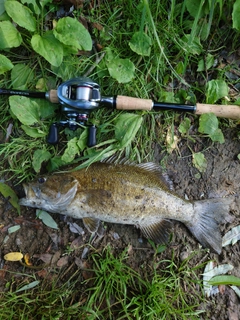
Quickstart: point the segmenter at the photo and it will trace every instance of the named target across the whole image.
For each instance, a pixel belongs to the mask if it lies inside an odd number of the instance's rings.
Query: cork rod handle
[[[116,98],[116,109],[121,110],[152,110],[153,106],[153,101],[150,99],[143,99],[131,97],[124,96],[118,95]]]
[[[213,113],[218,117],[220,117],[232,119],[240,119],[240,106],[234,105],[221,105],[207,104],[203,104],[197,103],[196,106],[196,112],[194,112],[198,115],[200,115],[204,113],[208,113],[212,112]]]
[[[58,95],[57,94],[57,90],[50,90],[48,94],[49,94],[48,98],[50,102],[55,103],[59,103]]]

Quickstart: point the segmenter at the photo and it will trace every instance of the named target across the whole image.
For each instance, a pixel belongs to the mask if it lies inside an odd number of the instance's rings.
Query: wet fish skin
[[[167,187],[160,168],[152,163],[136,165],[126,165],[106,163],[94,163],[89,168],[70,172],[52,174],[34,182],[24,185],[26,197],[20,200],[21,205],[43,209],[47,211],[71,216],[75,218],[81,218],[89,231],[95,232],[99,225],[99,220],[113,223],[130,224],[135,225],[140,228],[144,236],[151,239],[157,243],[167,242],[169,229],[171,225],[171,220],[177,220],[184,223],[203,246],[211,249],[217,253],[221,253],[222,243],[221,236],[218,228],[218,224],[229,210],[232,199],[227,198],[198,201],[191,202],[181,198]]]

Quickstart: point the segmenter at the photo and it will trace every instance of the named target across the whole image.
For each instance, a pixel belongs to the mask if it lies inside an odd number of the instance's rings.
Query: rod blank
[[[29,97],[36,98],[42,98],[42,99],[46,98],[46,93],[44,92],[34,92],[30,91],[16,90],[6,89],[0,88],[0,95],[6,95],[10,96],[13,95],[17,95]]]

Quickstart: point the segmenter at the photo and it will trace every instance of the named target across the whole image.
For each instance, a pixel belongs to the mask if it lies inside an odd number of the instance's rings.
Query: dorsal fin
[[[110,157],[102,160],[101,162],[104,163],[119,165],[126,165],[140,168],[144,170],[152,173],[159,177],[160,180],[167,186],[170,191],[174,191],[173,183],[166,172],[163,172],[162,168],[160,166],[153,162],[142,163],[138,164],[132,161],[125,157],[124,158],[120,158],[116,155],[114,155]]]
[[[163,172],[161,167],[155,163],[151,162],[146,163],[136,164],[134,165],[145,170],[149,172],[153,173],[158,176],[161,181],[170,189],[168,190],[174,191],[174,189],[173,184],[171,180],[166,172]]]

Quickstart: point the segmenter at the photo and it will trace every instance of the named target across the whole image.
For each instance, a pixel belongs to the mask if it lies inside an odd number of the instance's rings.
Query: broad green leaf
[[[233,28],[236,28],[239,32],[240,30],[240,18],[239,20],[240,14],[240,0],[235,0],[233,7],[232,18],[233,24]]]
[[[47,118],[53,119],[51,118],[55,115],[55,111],[58,111],[59,113],[59,106],[58,104],[54,104],[49,101],[47,101],[44,99],[36,99],[37,103],[39,107],[39,113],[41,118],[44,119],[49,119]]]
[[[123,113],[118,117],[116,122],[115,125],[115,137],[119,142],[120,144],[120,148],[124,148],[131,143],[140,127],[142,123],[142,116],[136,114],[130,113]]]
[[[52,158],[51,157],[47,165],[47,168],[48,172],[52,172],[59,168],[61,166],[65,164],[65,163],[61,158],[61,156],[56,156]]]
[[[175,68],[175,72],[176,71],[178,75],[182,75],[183,74],[186,67],[185,66],[183,62],[184,61],[179,61],[176,66]]]
[[[61,42],[63,47],[63,56],[77,55],[76,54],[78,53],[79,49],[77,47],[73,46],[66,45]],[[75,70],[76,72],[76,69]]]
[[[193,161],[192,159],[193,164],[199,171],[203,173],[203,171],[204,173],[207,167],[207,162],[203,153],[199,152],[197,153],[193,153],[192,158],[193,156]]]
[[[18,198],[16,194],[12,189],[12,188],[5,184],[0,182],[0,192],[5,198],[9,198],[9,201],[13,207],[17,210],[18,214],[20,214],[20,207],[18,203]]]
[[[20,1],[24,4],[27,4],[31,9],[32,7],[32,11],[36,14],[39,15],[41,12],[40,7],[39,9],[38,2],[35,0],[22,0]],[[44,1],[40,1],[41,6],[42,4],[42,2]]]
[[[42,149],[38,149],[34,152],[33,156],[32,165],[36,173],[39,173],[41,168],[41,166],[44,161],[48,161],[51,157],[51,153],[46,150]]]
[[[46,4],[50,3],[51,5],[52,1],[53,0],[41,0],[40,3],[41,7],[43,8]]]
[[[227,83],[223,80],[212,80],[207,83],[206,98],[208,104],[213,104],[218,100],[228,95],[229,88],[228,87]]]
[[[31,10],[27,7],[23,5],[19,2],[14,0],[7,0],[5,3],[5,8],[8,15],[12,18],[15,23],[24,28],[32,32],[36,31],[36,20]]]
[[[8,48],[17,47],[21,44],[22,40],[21,34],[20,34],[10,21],[4,21],[0,22],[0,50]]]
[[[68,46],[75,47],[81,50],[88,50],[88,51],[92,49],[92,41],[91,37],[89,33],[83,25],[76,19],[68,17],[64,17],[66,18],[59,19],[55,28],[53,32],[55,37],[61,42],[66,45]]]
[[[63,56],[63,49],[62,45],[53,35],[52,31],[48,31],[42,36],[41,36],[37,34],[33,36],[31,40],[31,44],[34,50],[39,54],[45,58],[48,62],[54,66],[58,67],[62,62]]]
[[[38,80],[35,87],[36,87],[37,90],[42,91],[46,91],[47,89],[47,80],[45,78],[42,78],[38,79]]]
[[[198,131],[201,133],[210,135],[214,133],[218,128],[218,120],[215,114],[213,113],[204,113],[206,114],[202,114],[199,119],[199,126]]]
[[[199,37],[195,37],[192,39],[190,34],[186,34],[185,36],[184,34],[183,41],[186,43],[183,45],[187,46],[187,49],[190,53],[198,55],[201,54],[203,49],[201,44],[200,39]]]
[[[26,97],[22,96],[10,96],[9,98],[9,102],[11,111],[19,120],[22,124],[27,125],[32,125],[40,121],[39,112],[39,107],[37,103]]]
[[[209,135],[212,141],[217,142],[224,143],[224,137],[222,132],[221,129],[218,128],[218,120],[215,114],[213,113],[205,113],[207,114],[202,114],[199,119],[199,126],[198,131],[201,133]]]
[[[132,51],[133,51],[140,55],[145,56],[149,56],[151,51],[152,40],[151,39],[146,33],[139,31],[140,32],[135,32],[130,42],[129,41],[129,45]]]
[[[37,286],[37,285],[41,282],[37,280],[35,281],[34,281],[26,285],[25,285],[19,289],[15,291],[16,293],[19,292],[31,289]]]
[[[240,286],[240,278],[236,277],[232,275],[219,275],[214,277],[209,280],[209,284],[212,285],[231,285]]]
[[[134,64],[128,59],[124,59],[117,58],[110,60],[107,64],[108,72],[109,70],[110,75],[120,83],[126,83],[132,80],[134,76],[135,68]]]
[[[9,253],[5,255],[4,254],[4,259],[7,261],[21,261],[23,257],[23,254],[20,252],[11,252]]]
[[[48,134],[47,132],[43,132],[40,128],[35,127],[31,127],[23,125],[21,125],[21,127],[27,135],[33,138],[37,138],[44,137]]]
[[[64,153],[61,158],[65,163],[69,163],[74,160],[75,156],[78,154],[79,154],[78,140],[77,137],[74,137],[74,138],[69,141],[68,140],[67,147],[64,152]]]
[[[209,136],[213,142],[215,142],[224,143],[225,141],[224,136],[220,128],[218,128],[213,134],[209,135]]]
[[[5,11],[5,4],[4,6],[5,0],[0,0],[0,15],[2,15]]]
[[[200,72],[200,71],[204,71],[209,69],[213,66],[214,62],[214,56],[208,53],[206,59],[203,59],[199,60],[198,65],[197,71]]]
[[[194,18],[197,17],[201,18],[200,17],[209,13],[209,6],[207,1],[203,0],[185,0],[185,3],[188,11]]]
[[[178,129],[180,133],[184,134],[188,133],[189,130],[191,125],[191,120],[189,118],[185,118],[180,124]]]
[[[55,75],[60,78],[64,81],[66,81],[72,78],[76,78],[79,77],[79,68],[77,67],[79,63],[79,57],[75,55],[69,55],[65,57],[64,56],[63,61],[59,67],[56,67],[52,66],[52,68],[51,68]]]
[[[78,140],[77,144],[79,148],[80,151],[84,150],[87,146],[88,134],[88,128],[85,128],[83,132],[81,134]]]
[[[13,89],[26,90],[27,88],[27,84],[32,81],[34,77],[32,69],[27,65],[23,64],[16,64],[11,71],[11,81]]]
[[[11,62],[8,58],[1,54],[0,55],[0,74],[2,74],[6,72],[7,71],[11,70],[13,68],[13,64]]]
[[[53,229],[58,229],[58,225],[57,224],[53,219],[46,211],[37,209],[36,212],[37,217],[42,220],[43,223],[47,226]]]

